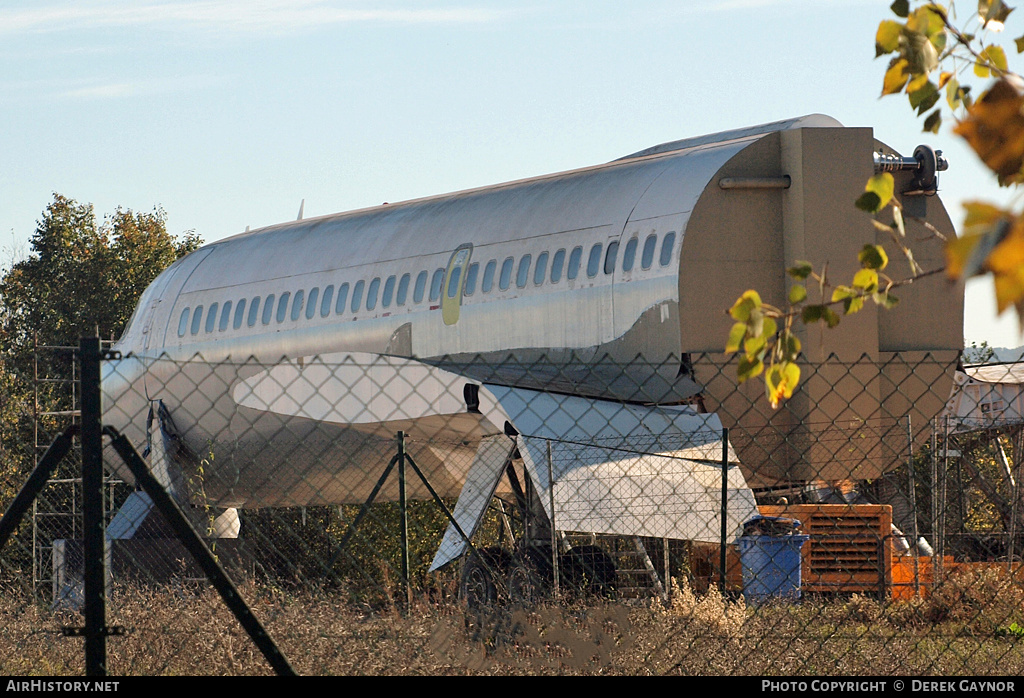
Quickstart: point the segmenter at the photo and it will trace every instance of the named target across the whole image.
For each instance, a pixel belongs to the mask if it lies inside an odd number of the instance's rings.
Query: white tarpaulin
[[[722,426],[716,414],[698,414],[690,408],[635,405],[489,385],[480,391],[480,411],[495,425],[507,420],[515,430],[520,455],[550,517],[549,481],[554,476],[554,523],[556,530],[673,538],[718,543],[721,533]],[[504,470],[480,459],[468,477],[464,497],[472,484],[473,502],[460,500],[460,523],[480,520],[489,500],[482,495],[493,491]],[[728,468],[727,537],[730,542],[740,535],[742,522],[758,514],[753,494],[737,467]],[[437,569],[462,554],[467,547],[451,525],[430,569]],[[738,460],[730,448],[727,461],[734,465]]]

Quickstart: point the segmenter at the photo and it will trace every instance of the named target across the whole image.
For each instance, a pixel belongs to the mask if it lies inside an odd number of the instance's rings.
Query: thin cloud
[[[129,83],[116,83],[114,84],[100,85],[71,89],[64,92],[61,96],[65,98],[74,99],[100,99],[119,98],[131,96],[133,92],[133,86]]]
[[[405,7],[365,9],[326,0],[173,0],[166,2],[123,3],[106,1],[24,9],[0,10],[0,34],[25,33],[51,33],[83,29],[131,27],[159,25],[163,28],[178,26],[183,28],[251,33],[294,31],[320,27],[331,24],[361,23],[448,24],[489,23],[508,16],[511,12],[503,10],[456,6],[447,8],[418,9]]]

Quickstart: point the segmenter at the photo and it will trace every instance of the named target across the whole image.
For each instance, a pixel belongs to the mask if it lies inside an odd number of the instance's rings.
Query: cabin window
[[[349,283],[342,283],[338,290],[337,299],[335,307],[335,314],[344,314],[349,293]]]
[[[646,238],[643,249],[641,259],[641,267],[645,270],[650,269],[653,263],[654,254],[656,249],[657,235],[655,234],[651,234]]]
[[[354,314],[359,311],[365,286],[365,281],[360,280],[353,286],[350,309]]]
[[[529,272],[532,261],[532,256],[528,254],[523,256],[520,260],[517,273],[516,283],[518,288],[522,288],[525,287],[529,278]]]
[[[581,263],[582,253],[582,246],[577,246],[571,251],[567,272],[567,279],[571,281],[576,279],[578,275]]]
[[[244,321],[245,317],[246,299],[240,299],[237,304],[235,310],[233,326],[233,329],[237,330],[241,327]]]
[[[623,261],[622,265],[623,271],[627,272],[631,271],[634,265],[635,261],[636,252],[638,244],[638,238],[634,237],[629,240],[624,250]]]
[[[186,334],[188,327],[190,311],[190,308],[187,307],[182,310],[179,320],[178,331],[178,336],[182,337]]]
[[[207,315],[207,319],[205,325],[205,332],[209,333],[213,332],[216,326],[218,307],[219,309],[219,304],[215,302],[210,307]]]
[[[329,285],[325,288],[323,297],[321,301],[320,314],[321,317],[327,317],[330,312],[332,305],[335,290],[333,285]]]
[[[444,278],[445,270],[442,268],[438,268],[434,273],[431,282],[429,300],[432,302],[437,301],[440,297]]]
[[[470,296],[474,293],[479,270],[479,263],[472,263],[467,271],[466,279],[463,291],[465,296]]]
[[[455,298],[458,292],[462,268],[461,266],[455,266],[452,270],[449,280],[447,291],[448,298]]]
[[[401,277],[398,285],[398,289],[396,297],[396,305],[401,306],[405,305],[407,299],[411,276],[408,272]]]
[[[416,280],[414,291],[413,301],[418,304],[423,301],[428,273],[424,270],[419,273]]]
[[[319,297],[319,287],[313,287],[310,291],[306,307],[305,317],[308,320],[312,319],[316,313],[318,299]]]
[[[202,325],[203,306],[199,304],[193,313],[192,321],[190,330],[192,335],[197,335]]]
[[[273,311],[275,298],[275,294],[270,294],[265,298],[261,319],[262,325],[269,325],[273,317]]]
[[[222,332],[226,331],[229,326],[232,306],[232,301],[227,301],[223,306],[218,330]]]
[[[260,296],[255,296],[251,302],[251,303],[247,319],[247,326],[252,327],[256,324],[259,314],[259,309],[261,300]]]
[[[603,245],[600,243],[596,243],[591,249],[588,260],[587,271],[587,276],[592,278],[596,276],[600,268],[601,254]]]
[[[481,292],[486,293],[490,292],[493,286],[494,276],[496,269],[496,260],[492,259],[486,264],[484,272],[481,287]]]
[[[676,234],[674,232],[670,232],[665,236],[662,245],[659,262],[662,267],[668,266],[671,261]]]
[[[372,310],[376,308],[381,281],[379,277],[375,277],[370,283],[367,293],[366,306],[366,310]]]
[[[539,285],[543,283],[546,275],[549,256],[548,252],[543,252],[538,257],[537,264],[534,273],[534,284]]]
[[[301,316],[305,297],[304,299],[305,294],[304,290],[298,290],[295,294],[292,305],[290,316],[291,321],[297,321]]]
[[[345,314],[346,306],[348,300],[349,290],[349,283],[344,283],[339,287],[335,311],[336,314]]]
[[[614,271],[617,258],[617,253],[619,245],[617,241],[609,242],[605,259],[604,270],[604,274],[612,274]]]
[[[551,276],[550,278],[552,283],[558,283],[561,279],[566,254],[564,248],[557,251],[552,259],[551,272]]]
[[[290,292],[285,292],[280,296],[277,307],[276,318],[277,323],[283,323],[288,316],[288,307],[290,296]]]
[[[499,289],[503,291],[508,289],[510,285],[512,271],[514,264],[514,258],[509,257],[503,262],[499,279]]]
[[[385,281],[382,297],[382,308],[388,308],[391,304],[393,298],[396,281],[396,276],[392,275]]]

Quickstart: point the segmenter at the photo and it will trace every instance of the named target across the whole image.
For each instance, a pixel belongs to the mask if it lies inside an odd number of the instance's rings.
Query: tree
[[[792,331],[794,322],[835,327],[843,316],[858,312],[868,300],[889,309],[899,302],[892,291],[927,274],[945,272],[952,280],[992,274],[999,313],[1014,306],[1024,327],[1024,209],[1016,210],[984,202],[967,202],[961,237],[945,240],[946,267],[925,272],[914,262],[912,246],[906,235],[903,208],[894,193],[893,175],[883,172],[870,177],[863,194],[853,204],[874,216],[869,222],[890,236],[894,249],[908,259],[913,276],[896,280],[884,275],[889,255],[881,245],[865,245],[859,256],[861,268],[848,284],[833,284],[824,265],[820,270],[803,260],[787,271],[798,282],[792,286],[786,309],[765,305],[755,290],[747,290],[728,311],[735,321],[727,341],[726,353],[742,352],[737,371],[740,383],[764,373],[767,397],[774,407],[791,396],[800,379],[800,342]],[[1003,30],[1013,9],[1001,0],[977,0],[961,23],[952,0],[947,5],[926,1],[895,0],[890,8],[895,18],[882,20],[875,36],[876,57],[891,56],[882,81],[882,96],[906,94],[910,106],[923,121],[923,131],[938,133],[947,109],[957,122],[953,132],[966,140],[1003,187],[1024,185],[1024,79],[1009,69],[1006,50],[992,39]],[[974,81],[986,81],[988,86],[976,100]],[[817,302],[810,302],[807,287],[818,288]],[[1014,41],[1017,53],[1024,52],[1023,35]],[[891,210],[891,224],[880,219],[887,209]]]
[[[0,453],[3,461],[0,481],[33,466],[36,454],[32,452],[33,374],[33,344],[76,346],[80,336],[98,330],[102,337],[117,337],[124,329],[142,291],[169,264],[200,246],[201,240],[191,231],[178,238],[166,232],[166,214],[158,208],[148,214],[119,209],[98,225],[91,204],[82,204],[56,193],[35,229],[27,258],[14,263],[0,278]],[[42,375],[70,376],[71,354],[47,355],[39,368]],[[44,385],[39,396],[44,411],[48,405],[69,405],[62,397],[61,383]],[[0,482],[0,505],[9,493]],[[54,425],[44,424],[44,435]]]
[[[124,328],[142,291],[169,264],[198,247],[202,241],[190,231],[180,239],[166,232],[166,214],[158,208],[148,214],[119,209],[97,226],[92,204],[80,204],[57,193],[45,211],[31,240],[29,257],[14,264],[0,280],[0,348],[6,354],[22,352],[32,347],[34,335],[44,344],[75,345],[81,333],[90,333],[98,329],[101,337],[116,337]]]

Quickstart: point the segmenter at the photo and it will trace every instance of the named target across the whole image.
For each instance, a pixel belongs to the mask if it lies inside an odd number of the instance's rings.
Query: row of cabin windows
[[[380,277],[376,277],[367,285],[363,279],[351,286],[346,282],[336,289],[333,284],[324,288],[322,294],[319,287],[312,288],[307,297],[304,290],[260,297],[211,304],[206,311],[201,304],[193,310],[187,306],[179,316],[178,336],[228,330],[229,325],[236,330],[243,326],[270,325],[273,320],[280,324],[286,320],[297,321],[304,315],[306,319],[329,316],[333,307],[335,314],[344,314],[347,305],[353,314],[361,309],[365,292],[366,310],[375,310],[379,299],[381,308],[405,306],[413,276],[407,272],[399,279],[393,274],[382,285]],[[566,250],[560,249],[550,257],[550,277],[548,273],[549,252],[539,253],[533,272],[533,284],[540,285],[549,277],[552,284],[561,281],[564,267],[566,280],[575,280],[579,274],[583,252],[583,246],[577,246],[569,253],[566,267]],[[517,266],[513,256],[503,260],[497,285],[502,292],[510,287],[514,269],[517,288],[523,288],[528,284],[533,255],[527,254],[520,258]],[[649,269],[653,264],[658,235],[652,233],[644,242],[640,263],[641,269]],[[591,246],[586,270],[587,276],[593,279],[601,270],[602,242]],[[622,271],[630,272],[635,264],[638,238],[633,238],[625,244],[622,261]],[[412,291],[412,303],[422,303],[427,288],[428,271],[418,272]],[[430,279],[429,302],[440,300],[445,268],[437,268]],[[480,291],[484,293],[492,291],[498,260],[492,259],[485,265]],[[616,266],[619,242],[611,242],[605,251],[603,268],[604,274],[611,274]],[[676,233],[670,232],[664,237],[658,262],[663,267],[670,263]],[[479,263],[473,263],[467,270],[463,292],[467,297],[475,294]],[[462,267],[455,267],[446,290],[448,298],[454,298],[458,291]]]

